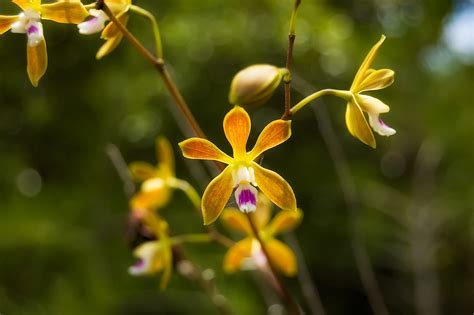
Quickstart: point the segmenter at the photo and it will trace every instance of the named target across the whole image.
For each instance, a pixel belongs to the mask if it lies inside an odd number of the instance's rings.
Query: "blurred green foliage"
[[[378,94],[393,110],[383,118],[399,132],[391,138],[378,138],[378,150],[371,150],[349,135],[344,124],[344,104],[341,100],[328,98],[318,103],[328,110],[351,167],[361,199],[360,211],[355,219],[348,214],[332,159],[320,134],[313,111],[307,108],[295,117],[292,137],[289,142],[265,155],[265,162],[291,182],[306,218],[296,233],[328,314],[370,314],[370,308],[356,268],[351,245],[353,219],[362,232],[384,297],[392,314],[418,314],[413,257],[432,257],[413,249],[421,237],[432,252],[433,261],[428,261],[439,281],[437,302],[445,314],[468,314],[473,313],[474,267],[474,200],[472,135],[474,64],[456,57],[442,38],[448,20],[469,4],[446,1],[383,0],[337,1],[303,0],[298,22],[293,72],[318,88],[348,88],[360,61],[383,32],[388,37],[374,65],[395,69],[396,84]],[[44,22],[49,54],[49,68],[38,89],[32,88],[26,75],[25,37],[8,32],[0,38],[0,163],[2,170],[0,178],[1,213],[0,228],[0,314],[215,314],[213,306],[194,284],[175,275],[167,292],[159,292],[157,278],[133,278],[126,273],[133,260],[124,238],[128,204],[120,180],[105,153],[108,142],[119,146],[127,161],[140,160],[154,161],[153,139],[160,133],[175,143],[185,139],[173,117],[173,103],[157,74],[125,40],[113,54],[98,62],[93,58],[101,42],[97,36],[80,36],[74,26]],[[219,147],[228,148],[222,129],[222,118],[229,109],[227,94],[233,74],[249,64],[266,63],[284,66],[287,41],[286,36],[292,1],[212,0],[166,0],[135,2],[157,15],[162,32],[165,55],[172,73],[199,122]],[[219,271],[225,250],[215,245],[188,245],[189,254],[200,266],[217,269],[217,284],[239,314],[265,314],[264,302],[249,273],[226,275]],[[201,231],[201,221],[182,194],[177,193],[165,212],[175,233]],[[282,114],[283,93],[281,88],[265,107],[250,112],[257,132],[270,120]],[[152,34],[145,19],[133,15],[130,29],[152,49]],[[177,154],[178,177],[190,177],[188,164]],[[438,156],[440,163],[426,174],[418,170]],[[16,13],[14,5],[2,0],[0,7],[2,14]],[[291,290],[302,300],[297,280],[288,280]],[[204,183],[194,182],[201,191]]]

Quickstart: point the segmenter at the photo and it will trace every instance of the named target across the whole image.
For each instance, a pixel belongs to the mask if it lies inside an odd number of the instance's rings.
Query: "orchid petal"
[[[10,16],[0,15],[0,35],[5,33],[6,32],[11,29],[13,23],[14,23],[18,20],[18,16]]]
[[[379,90],[387,87],[391,85],[394,81],[394,76],[395,74],[393,70],[387,69],[381,69],[379,70],[371,71],[361,82],[356,88],[355,93],[359,93],[361,92],[375,90]]]
[[[138,263],[134,265],[129,268],[129,273],[133,275],[143,275],[153,273],[162,270],[164,267],[164,260],[161,254],[163,251],[163,247],[160,241],[153,241],[144,243],[135,249],[133,255],[139,259]]]
[[[253,149],[249,152],[249,156],[252,160],[254,159],[267,150],[276,146],[282,143],[288,139],[291,135],[291,121],[279,120],[275,120],[268,124],[262,131],[259,136]]]
[[[105,28],[101,34],[101,38],[107,40],[105,44],[100,48],[96,55],[96,59],[100,59],[109,54],[119,45],[123,37],[123,35],[120,30],[115,24],[114,22],[110,22]],[[129,18],[129,15],[124,12],[121,14],[117,15],[117,19],[121,22],[122,25],[126,26]]]
[[[346,114],[345,116],[347,128],[352,135],[373,148],[375,148],[376,144],[374,136],[365,118],[361,109],[353,97],[352,100],[348,102],[346,109]]]
[[[238,242],[231,247],[226,254],[224,258],[223,268],[226,272],[231,273],[239,270],[243,264],[244,260],[252,256],[252,243],[253,239],[249,237]]]
[[[35,11],[40,11],[41,7],[41,0],[12,0],[12,2],[19,6],[23,11],[30,9],[37,10]]]
[[[246,152],[246,146],[249,135],[250,134],[251,124],[250,118],[248,114],[242,107],[238,106],[234,106],[234,108],[226,114],[223,124],[225,134],[233,149],[235,159],[236,158],[241,158],[245,156]]]
[[[192,159],[196,159],[213,160],[222,162],[228,164],[232,164],[232,158],[227,155],[218,148],[211,142],[205,139],[199,138],[191,138],[186,140],[179,143],[181,149],[184,157]]]
[[[236,209],[232,208],[226,208],[222,213],[220,219],[223,223],[225,225],[229,228],[236,231],[242,232],[249,235],[252,235],[252,230],[249,224],[247,216],[240,211]]]
[[[158,167],[161,175],[164,177],[174,177],[175,173],[175,162],[173,150],[171,145],[169,141],[164,137],[159,137],[156,141],[156,151],[158,163]]]
[[[206,225],[213,223],[218,217],[224,208],[228,201],[232,193],[233,187],[232,169],[229,165],[224,171],[212,180],[207,187],[204,192],[202,199],[202,208],[204,223]]]
[[[105,0],[106,3],[114,14],[117,15],[124,12],[128,11],[131,5],[132,0]]]
[[[53,3],[45,4],[41,6],[42,19],[51,20],[60,23],[80,24],[89,14],[88,12],[79,0],[64,0]]]
[[[381,118],[379,118],[379,114],[375,113],[369,113],[369,123],[375,132],[376,131],[379,135],[386,136],[390,136],[395,134],[396,130],[392,128],[385,124]]]
[[[160,289],[163,290],[166,288],[170,280],[173,268],[173,259],[171,247],[167,241],[162,253],[163,267],[163,273],[160,282]]]
[[[380,39],[372,48],[357,71],[356,75],[350,89],[352,91],[359,86],[360,82],[364,79],[364,76],[366,72],[370,67],[377,54],[378,50],[386,38],[383,34]]]
[[[120,43],[123,37],[124,36],[120,33],[114,37],[107,39],[107,40],[99,49],[96,55],[96,59],[99,60],[101,59],[112,52]]]
[[[255,176],[256,181],[261,191],[275,204],[282,209],[285,210],[296,211],[296,199],[293,191],[290,185],[279,175],[277,173],[270,170],[266,169],[254,162],[252,162],[252,167],[254,168]]]
[[[143,209],[152,210],[161,208],[168,203],[171,197],[172,192],[164,183],[161,179],[157,178],[158,179],[151,179],[143,183],[143,188],[139,192],[134,195],[130,202],[131,209]],[[163,182],[160,186],[159,183],[160,179],[162,183]]]
[[[270,257],[272,263],[278,271],[282,273],[287,276],[294,276],[297,272],[297,261],[295,256],[292,250],[285,244],[275,239],[271,239],[265,243],[266,249]]]
[[[34,87],[37,87],[39,81],[45,73],[47,68],[48,63],[47,54],[46,43],[44,39],[34,46],[27,45],[27,71],[31,82]]]
[[[263,194],[259,194],[258,200],[257,203],[257,208],[256,212],[251,214],[259,230],[261,230],[265,228],[269,221],[272,213],[272,204],[268,197]]]
[[[277,214],[273,219],[266,229],[267,233],[270,235],[274,235],[287,232],[291,230],[301,222],[303,215],[302,211],[298,209],[298,210],[294,212],[282,211]]]
[[[359,94],[355,96],[355,97],[362,110],[369,113],[386,113],[390,111],[390,107],[378,99],[374,97],[366,95]]]
[[[156,176],[156,168],[152,165],[146,162],[136,161],[138,162],[131,162],[129,166],[129,170],[131,174],[133,179],[138,182],[141,182],[153,177]]]

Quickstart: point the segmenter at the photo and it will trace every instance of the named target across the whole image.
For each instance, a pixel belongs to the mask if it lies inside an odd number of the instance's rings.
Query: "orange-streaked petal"
[[[364,143],[374,148],[376,147],[376,142],[374,136],[360,107],[356,102],[357,101],[353,98],[347,105],[345,118],[347,127],[349,131],[352,135],[360,140]]]
[[[41,7],[41,0],[13,0],[11,1],[20,7],[23,11],[24,11],[30,8],[36,10],[36,11],[40,11]]]
[[[250,134],[251,124],[250,118],[248,114],[242,107],[238,106],[234,106],[234,108],[226,114],[223,124],[225,134],[233,149],[234,158],[243,158],[246,153],[246,146],[249,135]]]
[[[227,155],[218,148],[211,142],[205,139],[199,138],[191,138],[186,140],[179,143],[181,149],[184,157],[192,159],[213,160],[219,161],[227,164],[231,164],[233,162],[232,158]]]
[[[230,273],[238,271],[241,267],[245,259],[252,256],[252,243],[253,239],[249,237],[236,243],[229,249],[224,258],[223,268],[226,272]]]
[[[27,45],[27,70],[29,78],[33,86],[37,88],[39,81],[45,73],[47,68],[48,63],[46,43],[45,40],[41,40],[37,45],[33,46]]]
[[[100,47],[96,55],[96,59],[99,60],[101,59],[112,52],[120,43],[123,37],[121,33],[116,35],[116,36],[109,39]]]
[[[41,8],[41,19],[51,20],[60,23],[65,23],[78,24],[82,22],[89,14],[88,12],[79,0],[65,0],[56,2],[42,5]]]
[[[359,68],[357,73],[351,86],[350,90],[356,89],[364,78],[367,70],[369,70],[370,67],[377,54],[378,50],[386,38],[383,34],[380,39],[372,48],[368,54]]]
[[[18,16],[10,16],[0,15],[0,35],[5,33],[6,32],[11,29],[11,25],[17,21],[18,20]]]
[[[157,172],[155,167],[147,162],[137,161],[138,162],[133,162],[129,164],[129,170],[131,174],[133,179],[138,182],[141,182],[151,178],[157,175]]]
[[[382,69],[373,71],[364,78],[357,88],[355,93],[365,92],[363,91],[379,90],[389,86],[394,82],[394,76],[395,74],[393,70],[389,69]]]
[[[245,234],[252,235],[252,230],[249,224],[248,219],[245,214],[238,210],[234,208],[225,208],[220,218],[224,225],[233,230],[245,233]]]
[[[160,137],[156,139],[156,151],[159,171],[163,177],[174,177],[175,173],[175,162],[174,155],[171,143],[164,137]]]
[[[258,138],[254,147],[251,152],[249,152],[250,159],[254,159],[267,150],[276,146],[282,143],[288,139],[291,135],[291,120],[275,120],[270,123],[263,129]]]
[[[275,239],[271,239],[265,243],[266,248],[269,254],[271,260],[276,269],[282,273],[287,276],[294,276],[297,272],[297,261],[295,256],[292,250],[285,244]]]
[[[298,208],[296,212],[282,211],[275,216],[266,229],[267,235],[274,235],[292,230],[296,226],[301,222],[303,216],[303,212]]]
[[[277,173],[270,170],[266,169],[254,162],[252,162],[252,167],[254,168],[255,178],[257,184],[259,189],[275,204],[279,207],[284,210],[296,211],[296,199],[293,191],[290,185],[279,175]]]
[[[202,211],[205,226],[214,222],[219,216],[226,205],[232,193],[233,189],[233,184],[232,169],[229,165],[224,171],[212,180],[207,187],[204,192],[202,199]]]

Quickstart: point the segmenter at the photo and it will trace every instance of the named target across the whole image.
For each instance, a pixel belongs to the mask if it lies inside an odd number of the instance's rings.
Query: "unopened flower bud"
[[[283,68],[278,68],[272,65],[264,64],[256,64],[248,67],[238,72],[234,77],[232,81],[229,96],[229,100],[231,104],[247,107],[257,106],[263,104],[270,98],[284,76],[287,72],[287,70]]]

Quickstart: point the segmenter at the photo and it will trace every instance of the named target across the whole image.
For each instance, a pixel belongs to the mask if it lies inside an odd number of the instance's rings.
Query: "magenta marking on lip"
[[[378,119],[380,124],[384,126],[386,126],[386,125],[382,119],[380,118]]]
[[[145,264],[144,260],[142,259],[140,259],[134,263],[133,266],[133,267],[140,268],[144,266]]]
[[[243,189],[239,195],[238,201],[239,205],[244,205],[251,204],[255,206],[256,204],[256,197],[251,190],[247,189]]]
[[[34,33],[38,33],[39,31],[38,27],[37,27],[33,25],[31,26],[27,29],[27,33],[30,34]]]

